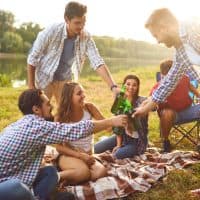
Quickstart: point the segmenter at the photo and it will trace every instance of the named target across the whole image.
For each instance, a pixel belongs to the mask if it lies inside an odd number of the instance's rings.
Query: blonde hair
[[[176,18],[170,10],[166,8],[162,8],[158,9],[154,10],[154,11],[150,16],[145,24],[145,26],[147,29],[152,28],[157,29],[163,26],[170,26],[177,25],[178,23]]]

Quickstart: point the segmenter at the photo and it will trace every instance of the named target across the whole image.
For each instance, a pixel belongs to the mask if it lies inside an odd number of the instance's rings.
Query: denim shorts
[[[196,104],[196,105],[191,106],[188,108],[180,112],[177,112],[175,122],[175,124],[190,123],[188,122],[196,121],[200,120],[200,104]]]

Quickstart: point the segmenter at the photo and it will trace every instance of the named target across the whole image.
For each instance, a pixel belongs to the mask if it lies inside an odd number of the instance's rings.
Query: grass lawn
[[[193,189],[200,188],[200,164],[196,164],[186,170],[177,170],[172,172],[166,177],[161,181],[156,184],[152,189],[145,193],[138,193],[136,196],[127,198],[130,200],[185,200],[196,199],[189,196],[188,190]],[[111,116],[110,109],[113,102],[113,98],[111,93],[109,89],[105,84],[99,77],[95,76],[89,76],[81,79],[80,78],[80,82],[86,90],[87,101],[91,101],[97,105],[104,115],[106,117]],[[18,109],[17,104],[17,100],[19,95],[26,87],[21,88],[0,88],[0,100],[1,104],[0,109],[0,131],[7,125],[17,120],[22,116]],[[151,88],[155,82],[155,73],[158,69],[158,67],[136,67],[129,70],[123,70],[113,73],[113,77],[117,82],[120,85],[124,77],[128,74],[136,74],[140,78],[141,84],[140,91],[140,95],[147,96]],[[161,143],[159,135],[159,126],[157,114],[152,112],[149,118],[149,141],[156,146],[160,147]],[[193,150],[195,148],[187,142],[183,140],[183,143],[178,148],[189,150]],[[95,142],[99,137],[110,134],[105,132],[101,132],[95,135]]]

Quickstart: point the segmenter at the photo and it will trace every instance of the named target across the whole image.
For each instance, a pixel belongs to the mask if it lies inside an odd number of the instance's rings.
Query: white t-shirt
[[[91,152],[92,151],[93,137],[94,136],[90,135],[88,136],[75,141],[69,142],[67,143],[69,144],[76,149],[82,149],[87,152]],[[88,111],[84,110],[83,116],[81,120],[81,121],[86,120],[90,120],[92,117],[90,113]]]

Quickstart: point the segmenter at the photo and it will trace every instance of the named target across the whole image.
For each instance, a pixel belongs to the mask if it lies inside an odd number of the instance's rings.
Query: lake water
[[[26,84],[27,73],[26,68],[26,58],[1,58],[0,61],[0,74],[5,74],[10,77],[11,77],[13,87],[18,87]],[[158,65],[159,61],[155,60],[150,61],[148,58],[148,60],[140,59],[120,58],[106,58],[105,61],[107,65],[108,65],[111,72],[113,72],[117,71],[121,69],[134,67],[137,66],[146,66],[155,64]],[[94,75],[95,73],[89,66],[89,62],[86,62],[81,75],[82,77],[90,75],[90,74]]]

